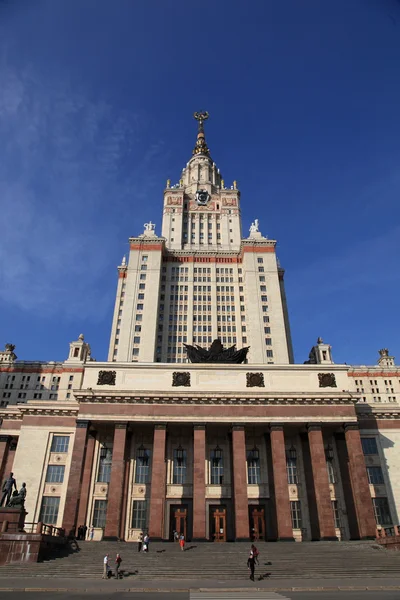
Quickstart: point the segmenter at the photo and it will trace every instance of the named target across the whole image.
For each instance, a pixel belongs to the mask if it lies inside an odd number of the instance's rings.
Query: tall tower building
[[[168,179],[164,194],[161,236],[156,235],[154,223],[147,223],[143,234],[130,239],[129,261],[124,260],[118,268],[119,276],[109,350],[108,360],[119,362],[153,362],[174,363],[187,362],[184,342],[208,347],[218,337],[225,346],[249,346],[248,363],[293,363],[293,355],[282,271],[275,255],[276,242],[261,235],[257,219],[252,223],[248,237],[243,237],[240,204],[240,192],[236,181],[227,187],[211,155],[205,137],[204,125],[209,113],[194,113],[198,124],[197,138],[191,158],[183,170],[178,183],[173,186]]]

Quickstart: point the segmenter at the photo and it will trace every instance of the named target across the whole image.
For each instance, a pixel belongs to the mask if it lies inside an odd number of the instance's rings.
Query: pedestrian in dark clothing
[[[142,548],[143,540],[143,535],[142,531],[139,535],[138,542],[138,552],[141,552]]]
[[[115,578],[119,579],[120,577],[121,579],[120,570],[119,572],[121,561],[122,563],[122,557],[121,559],[120,554],[117,554],[115,559],[116,569]]]
[[[253,554],[255,561],[255,562],[258,566],[259,562],[259,552],[255,545],[253,544],[252,543],[251,549],[251,553]]]
[[[4,501],[6,500],[5,505],[6,506],[9,504],[11,497],[13,487],[17,490],[16,480],[14,479],[12,471],[8,477],[9,478],[4,481],[2,489],[3,494],[1,499],[0,506],[3,506]]]
[[[248,568],[250,571],[251,572],[250,577],[251,580],[254,581],[255,565],[255,557],[252,551],[250,554],[247,563]]]
[[[82,531],[82,540],[86,540],[86,537],[88,528],[85,524],[85,526],[83,526]]]

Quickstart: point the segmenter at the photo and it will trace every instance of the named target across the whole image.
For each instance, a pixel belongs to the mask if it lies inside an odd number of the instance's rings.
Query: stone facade
[[[82,335],[71,344],[68,359],[61,363],[20,362],[9,343],[0,355],[0,480],[13,470],[18,483],[27,483],[26,508],[29,522],[43,521],[73,531],[82,523],[95,528],[94,538],[137,540],[141,531],[148,531],[152,539],[170,540],[175,529],[190,539],[220,542],[247,539],[285,540],[355,539],[375,537],[376,529],[397,526],[400,506],[400,473],[395,445],[400,437],[400,372],[386,349],[381,350],[378,365],[357,367],[333,364],[331,347],[319,338],[305,364],[294,364],[282,270],[275,256],[275,242],[261,235],[256,219],[247,238],[242,236],[238,182],[227,188],[210,155],[203,130],[199,131],[194,157],[188,162],[177,185],[166,184],[161,238],[156,235],[153,223],[147,223],[143,234],[130,239],[130,255],[118,268],[118,282],[108,361],[95,362]],[[218,336],[226,346],[251,346],[245,364],[188,364],[183,343],[207,346]]]

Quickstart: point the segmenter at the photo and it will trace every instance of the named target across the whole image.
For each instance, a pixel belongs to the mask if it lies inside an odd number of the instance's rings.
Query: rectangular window
[[[327,460],[326,462],[328,475],[328,479],[330,484],[332,484],[336,483],[336,479],[335,472],[332,460]]]
[[[372,500],[374,509],[375,517],[377,525],[390,525],[392,521],[391,522],[391,517],[389,509],[388,499],[384,497],[382,498],[373,498]]]
[[[141,304],[137,304],[137,310],[143,310],[143,304],[139,303]],[[138,319],[138,316],[135,318]]]
[[[136,460],[135,479],[135,483],[148,483],[150,480],[150,463],[151,455],[150,450],[140,447],[139,447],[137,451]]]
[[[257,261],[260,265],[261,264],[263,263],[263,258],[259,257],[258,256]]]
[[[375,438],[361,438],[362,446],[364,455],[373,455],[378,454],[377,444]]]
[[[258,449],[254,449],[249,451],[247,455],[248,480],[248,484],[260,484],[261,480],[260,473],[260,468],[259,453]]]
[[[223,475],[224,471],[223,460],[223,451],[218,448],[211,451],[210,460],[210,479],[211,479],[210,483],[213,485],[223,485]]]
[[[59,453],[64,453],[68,452],[69,442],[69,436],[66,436],[54,435],[52,441],[51,450],[49,451]]]
[[[40,522],[51,525],[56,525],[59,511],[60,497],[51,497],[43,496],[39,519]]]
[[[367,471],[369,483],[378,485],[380,484],[384,484],[383,473],[381,467],[377,466],[367,466]]]
[[[341,527],[340,516],[339,511],[338,504],[337,500],[335,500],[331,502],[332,506],[332,509],[334,517],[335,528],[339,529]]]
[[[103,446],[100,450],[99,464],[97,478],[97,482],[105,483],[109,483],[110,481],[112,462],[112,449]]]
[[[286,459],[287,476],[289,485],[290,484],[297,484],[297,459],[288,457]]]
[[[104,528],[106,523],[107,500],[95,500],[94,504],[93,519],[92,518],[93,527],[98,528]]]
[[[138,299],[140,300],[144,300],[144,293],[139,293],[138,295]]]
[[[186,450],[185,450],[180,447],[174,450],[173,469],[173,484],[184,484],[186,480],[186,476],[187,456]]]
[[[46,478],[46,483],[63,483],[64,479],[65,466],[63,465],[49,465],[47,469]]]
[[[144,530],[147,526],[147,500],[133,500],[132,518],[132,522],[131,527],[134,529],[139,529]]]
[[[135,344],[140,344],[140,336],[135,336],[133,342]]]
[[[301,529],[302,526],[301,509],[300,501],[290,501],[290,505],[292,524],[292,528],[295,529]]]

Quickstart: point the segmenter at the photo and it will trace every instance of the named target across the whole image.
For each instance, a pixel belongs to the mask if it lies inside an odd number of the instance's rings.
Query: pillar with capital
[[[277,539],[281,541],[294,541],[291,517],[287,475],[286,460],[285,444],[283,426],[279,424],[272,424],[270,430],[273,482],[275,501],[276,519]]]
[[[154,428],[153,453],[152,465],[150,503],[149,520],[149,535],[152,540],[162,540],[164,537],[164,520],[166,489],[166,424],[157,424]]]
[[[313,496],[314,494],[319,539],[336,541],[337,539],[334,520],[326,462],[325,450],[322,433],[321,425],[316,423],[310,423],[307,427],[310,459],[313,482]]]
[[[113,540],[119,539],[120,535],[123,494],[125,470],[125,454],[127,431],[127,422],[115,423],[112,459],[111,477],[108,489],[107,511],[106,518],[106,524],[104,534],[104,539]]]
[[[77,420],[75,433],[74,444],[72,453],[71,464],[68,482],[62,526],[65,530],[67,535],[74,534],[77,526],[77,519],[80,500],[82,478],[85,461],[87,439],[90,422],[87,420]]]

